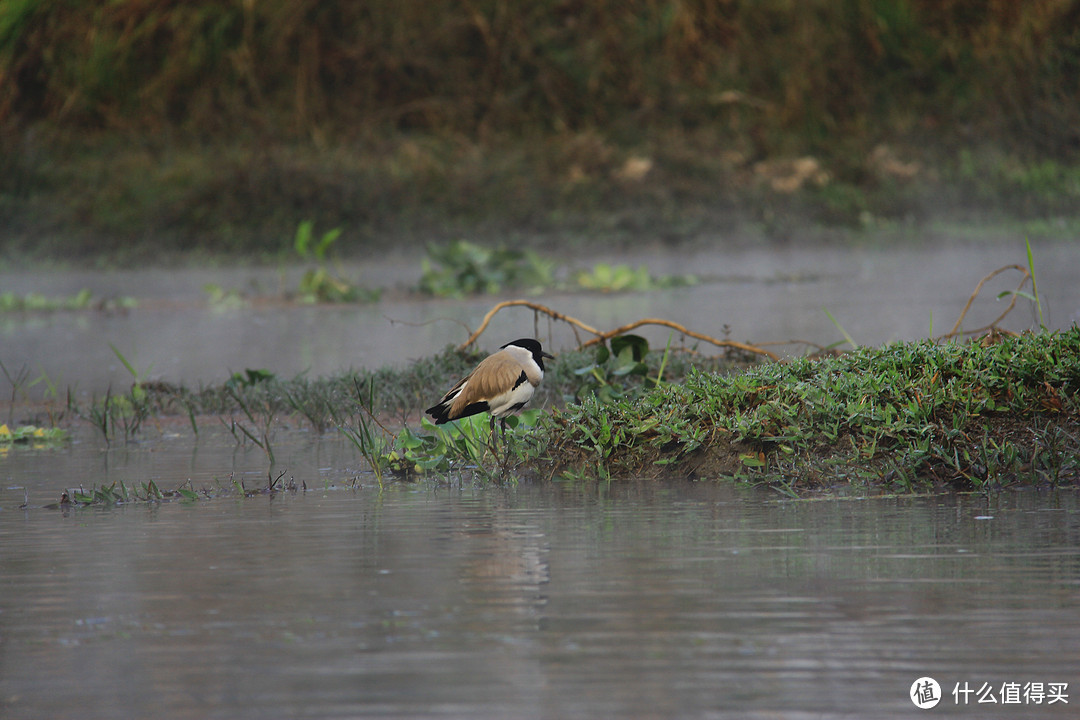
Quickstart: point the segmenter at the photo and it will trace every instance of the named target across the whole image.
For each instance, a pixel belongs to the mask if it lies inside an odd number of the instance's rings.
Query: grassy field
[[[288,249],[301,222],[342,231],[339,249],[356,254],[411,242],[465,238],[484,242],[512,237],[560,244],[666,242],[738,236],[780,241],[937,221],[1075,220],[1080,200],[1080,7],[1064,0],[994,3],[953,0],[881,0],[729,3],[646,0],[599,5],[562,0],[441,3],[389,0],[359,3],[270,0],[259,2],[128,0],[110,2],[15,0],[0,5],[0,242],[7,259],[92,256],[112,262],[143,262],[199,252],[260,257]]]

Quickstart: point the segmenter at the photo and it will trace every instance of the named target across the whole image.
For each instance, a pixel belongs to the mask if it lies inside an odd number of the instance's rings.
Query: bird
[[[475,369],[463,378],[448,391],[439,402],[425,411],[437,425],[485,412],[490,413],[490,427],[493,432],[495,419],[499,418],[504,435],[506,417],[523,409],[531,399],[545,372],[544,359],[555,359],[552,355],[543,350],[540,342],[531,338],[523,338],[509,342],[480,362]]]

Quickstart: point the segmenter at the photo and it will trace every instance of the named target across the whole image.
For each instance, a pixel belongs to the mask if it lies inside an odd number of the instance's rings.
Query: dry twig
[[[592,340],[581,343],[579,337],[579,347],[584,348],[604,341],[644,325],[657,325],[672,328],[690,337],[710,343],[718,347],[729,347],[764,356],[776,361],[780,359],[776,354],[764,349],[736,341],[722,340],[703,334],[692,331],[675,322],[654,318],[645,318],[609,331],[603,332],[573,317],[555,311],[543,305],[525,300],[509,300],[497,304],[486,314],[477,330],[472,333],[467,340],[458,347],[459,351],[466,349],[484,332],[494,315],[504,308],[518,306],[529,307],[537,313],[542,313],[556,320],[565,322],[595,336]]]
[[[598,337],[581,345],[582,348],[603,342],[611,338],[630,331],[644,325],[657,325],[672,328],[687,336],[710,343],[718,347],[732,347],[750,353],[764,355],[775,361],[780,361],[779,355],[765,349],[736,341],[716,339],[710,336],[692,331],[679,324],[672,321],[656,318],[644,318],[604,333],[599,333]]]
[[[1017,301],[1019,291],[1031,276],[1030,270],[1024,266],[1016,264],[1011,264],[997,269],[982,278],[976,286],[950,332],[937,338],[938,340],[951,338],[959,334],[973,335],[996,329],[996,325],[1004,319],[1013,309]],[[1009,270],[1019,270],[1023,275],[1016,289],[1012,294],[1012,298],[1008,306],[999,316],[988,325],[977,329],[961,333],[960,328],[967,313],[986,282],[998,275]]]
[[[997,269],[982,278],[973,291],[951,331],[935,340],[949,339],[959,334],[973,335],[997,329],[997,325],[1014,309],[1022,287],[1031,277],[1031,271],[1023,265],[1013,264]],[[685,335],[721,348],[731,348],[767,357],[774,361],[782,361],[778,355],[762,347],[730,340],[723,340],[690,330],[679,323],[659,318],[644,318],[608,331],[601,331],[571,316],[560,313],[546,306],[527,300],[519,299],[500,302],[487,311],[480,325],[457,349],[463,351],[475,342],[486,329],[495,315],[505,308],[520,306],[532,309],[536,315],[543,314],[550,318],[570,325],[579,343],[579,349],[601,343],[645,325],[653,325],[671,328]],[[1001,314],[987,326],[969,331],[960,331],[963,320],[987,281],[1008,270],[1019,270],[1022,276],[1009,304]],[[578,334],[578,329],[595,337],[583,342]]]

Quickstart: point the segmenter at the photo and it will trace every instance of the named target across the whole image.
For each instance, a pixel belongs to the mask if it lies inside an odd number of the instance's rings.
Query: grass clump
[[[194,388],[162,381],[147,381],[120,353],[134,380],[127,390],[114,393],[110,387],[103,398],[94,397],[87,403],[80,403],[68,393],[66,412],[95,426],[107,442],[133,440],[146,425],[161,416],[188,417],[194,434],[207,419],[222,423],[240,443],[250,441],[261,447],[273,462],[272,429],[283,420],[307,425],[320,434],[339,428],[354,428],[374,417],[389,418],[400,416],[394,423],[404,425],[407,414],[430,399],[431,387],[440,387],[468,372],[482,358],[474,353],[463,354],[450,350],[418,361],[405,368],[387,367],[372,371],[352,370],[330,377],[310,378],[304,375],[284,379],[267,370],[250,368],[234,373],[223,383]]]
[[[268,472],[266,485],[250,489],[241,481],[230,476],[227,482],[215,481],[214,485],[196,489],[189,479],[174,489],[163,489],[153,480],[128,485],[120,480],[107,485],[71,488],[62,492],[58,502],[45,505],[44,509],[59,509],[65,511],[90,507],[113,507],[129,504],[144,503],[191,502],[221,498],[243,498],[259,496],[273,496],[283,493],[307,492],[307,486],[305,482],[298,483],[292,478],[285,479],[286,471],[280,471],[276,476]],[[30,507],[28,502],[21,505],[22,510]]]
[[[442,246],[429,244],[427,256],[422,259],[422,274],[418,289],[429,295],[460,298],[468,295],[495,294],[509,289],[535,295],[544,289],[567,288],[604,292],[642,292],[694,285],[698,281],[695,275],[651,275],[647,266],[641,264],[634,270],[630,266],[598,263],[589,270],[576,270],[569,282],[556,280],[556,262],[542,259],[532,251],[512,249],[501,245],[485,247],[461,239]]]
[[[88,289],[83,289],[74,295],[57,297],[44,295],[33,292],[21,295],[10,292],[0,293],[0,313],[27,312],[70,311],[89,310],[107,311],[131,309],[138,304],[134,298],[124,297],[109,299],[95,297]]]
[[[696,284],[698,279],[693,275],[661,276],[652,276],[645,265],[639,265],[636,270],[625,264],[613,265],[598,263],[589,271],[580,271],[574,275],[575,284],[581,289],[598,291],[606,293],[612,292],[633,291],[641,292],[650,290],[689,286]]]
[[[0,427],[0,457],[14,444],[26,445],[34,449],[43,449],[55,446],[68,438],[68,432],[62,429],[55,427],[48,428],[31,425],[19,425],[12,429],[4,422]]]
[[[435,425],[425,417],[421,421],[420,429],[415,432],[406,427],[394,438],[387,452],[371,464],[384,466],[400,478],[429,473],[471,472],[494,482],[519,474],[524,463],[536,458],[543,441],[535,429],[542,410],[535,408],[506,418],[507,429],[505,433],[494,429],[485,415],[475,415],[447,425]]]
[[[310,304],[319,303],[336,303],[373,302],[379,299],[381,291],[359,287],[328,267],[328,251],[341,235],[342,228],[334,228],[324,233],[316,239],[314,233],[314,224],[311,220],[299,223],[294,240],[294,250],[297,256],[302,262],[315,265],[306,270],[300,280],[296,297],[302,302]]]
[[[433,388],[445,387],[471,371],[485,354],[481,352],[459,352],[449,347],[442,352],[415,361],[404,367],[386,367],[374,370],[351,370],[332,376],[313,378],[302,375],[290,378],[280,377],[266,370],[249,368],[232,374],[224,383],[195,388],[163,382],[135,382],[138,389],[123,395],[130,400],[133,396],[149,415],[232,416],[269,414],[300,419],[320,433],[342,426],[356,427],[359,419],[374,416],[403,425],[408,414],[431,403]],[[663,352],[650,351],[644,338],[626,336],[612,340],[613,354],[604,345],[596,349],[563,352],[550,366],[533,402],[533,406],[561,405],[589,394],[602,385],[610,386],[612,395],[633,392],[659,375],[666,356]],[[737,365],[737,359],[703,357],[684,350],[667,353],[663,377],[674,382],[685,377],[692,367],[717,371]],[[642,363],[629,373],[626,362]],[[84,416],[89,409],[76,407]]]
[[[731,476],[790,489],[848,483],[914,490],[943,486],[976,491],[1021,480],[1058,484],[1080,480],[1080,438],[1076,433],[1080,408],[1080,328],[996,339],[992,343],[900,343],[819,360],[799,359],[787,364],[766,364],[732,376],[692,371],[684,383],[653,388],[636,398],[603,403],[592,397],[551,416],[548,452],[556,472],[587,466],[600,476],[672,473],[694,476]]]
[[[553,284],[553,266],[531,251],[505,248],[486,248],[461,239],[443,246],[428,244],[428,256],[422,259],[422,274],[419,287],[422,292],[442,297],[461,297],[472,294],[493,294],[508,288],[526,292],[536,292]]]

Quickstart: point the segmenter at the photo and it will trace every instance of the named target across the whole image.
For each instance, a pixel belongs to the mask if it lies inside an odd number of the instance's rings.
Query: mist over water
[[[755,343],[802,341],[822,346],[845,342],[844,332],[863,345],[924,338],[949,332],[981,278],[1005,265],[1027,265],[1023,241],[1006,245],[953,244],[940,247],[781,248],[678,252],[645,252],[558,260],[565,269],[590,268],[598,262],[647,266],[652,275],[695,274],[701,282],[690,287],[641,293],[588,293],[552,292],[527,296],[509,289],[503,295],[451,300],[432,300],[400,291],[416,286],[420,272],[418,260],[399,256],[346,267],[344,272],[363,286],[389,288],[382,302],[360,305],[295,305],[273,300],[294,287],[300,271],[244,268],[6,274],[1,281],[10,292],[65,296],[87,287],[98,298],[135,297],[140,303],[135,309],[104,313],[88,311],[10,315],[0,318],[0,358],[10,370],[26,366],[36,376],[44,372],[57,387],[73,386],[82,396],[128,386],[133,378],[110,347],[112,343],[143,377],[193,385],[219,383],[244,368],[265,368],[282,377],[331,375],[350,369],[400,365],[462,342],[497,300],[523,296],[605,331],[648,316],[669,319],[706,335]],[[1036,277],[1048,327],[1064,328],[1080,319],[1080,285],[1075,279],[1080,258],[1073,240],[1035,246]],[[576,347],[577,339],[568,325],[535,319],[529,309],[500,312],[479,343],[491,349],[513,338],[535,333],[556,350]],[[985,285],[962,325],[971,330],[988,325],[1004,311],[1009,299],[996,296],[1016,289],[1022,274],[1009,270]],[[1032,303],[1022,299],[1001,326],[1016,331],[1038,326]],[[254,299],[248,305],[209,304],[206,284],[243,292]],[[654,347],[666,346],[670,333],[666,328],[640,329]],[[808,346],[796,343],[775,349],[782,353],[804,353]]]

